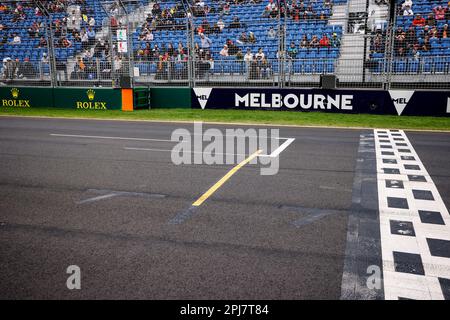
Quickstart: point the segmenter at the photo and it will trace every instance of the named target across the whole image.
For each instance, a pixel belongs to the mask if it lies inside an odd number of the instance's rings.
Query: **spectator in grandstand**
[[[258,61],[263,61],[265,59],[265,55],[262,48],[259,48],[257,53],[255,55],[255,60]]]
[[[37,46],[37,48],[43,48],[47,47],[47,41],[42,35]]]
[[[44,64],[49,64],[49,60],[47,55],[48,54],[44,52],[41,59],[41,63]]]
[[[22,63],[21,63],[19,58],[17,58],[13,61],[14,77],[19,78],[23,78],[22,67]]]
[[[333,5],[331,0],[324,0],[323,4],[323,8],[328,9],[332,9]]]
[[[304,34],[300,42],[300,48],[305,49],[309,47],[309,42],[306,34]]]
[[[91,28],[95,30],[96,22],[94,17],[90,17],[89,20],[88,24]]]
[[[89,39],[86,29],[84,28],[81,32],[80,38],[81,36],[81,41],[82,47],[86,47],[88,45],[89,41]]]
[[[276,54],[276,58],[279,59],[285,59],[286,57],[286,52],[282,50],[278,50]]]
[[[425,25],[432,26],[436,25],[436,20],[434,15],[432,14],[434,13],[429,13],[426,20],[425,21]]]
[[[5,4],[1,3],[0,4],[0,13],[8,13],[9,9]]]
[[[200,34],[200,38],[201,46],[202,49],[209,49],[212,43],[212,40],[207,37],[203,34]]]
[[[252,60],[253,62],[254,55],[253,57],[253,53],[252,53],[250,48],[247,48],[247,51],[245,55],[244,56],[244,60],[247,64],[251,62]]]
[[[230,5],[227,1],[227,3],[224,3],[221,8],[220,11],[221,9],[222,14],[227,15],[231,14],[230,13]]]
[[[262,14],[260,15],[264,18],[269,18],[271,14],[271,11],[267,5],[264,9]]]
[[[157,60],[155,61],[159,60],[159,56],[161,55],[161,51],[158,45],[159,44],[155,44],[152,50],[152,55],[153,59],[151,60]]]
[[[417,14],[414,19],[412,23],[415,26],[425,26],[425,19],[419,14]]]
[[[16,33],[13,34],[13,40],[9,43],[12,45],[17,45],[21,44],[21,37]]]
[[[435,15],[435,19],[438,20],[444,20],[445,18],[445,8],[444,8],[440,5],[439,5],[435,7],[434,6],[433,11]]]
[[[419,30],[419,34],[421,38],[422,36],[422,38],[426,35],[430,36],[428,35],[430,35],[430,31],[431,31],[429,26],[427,24],[423,29]]]
[[[237,42],[237,43],[242,44],[244,44],[248,42],[248,37],[246,32],[244,32],[246,31],[242,32]]]
[[[257,40],[255,34],[253,32],[249,32],[248,42],[253,44],[257,42]]]
[[[61,47],[63,48],[67,48],[72,47],[72,42],[65,37],[64,36],[61,40]]]
[[[410,48],[416,44],[417,42],[417,38],[416,33],[414,27],[410,27],[406,33],[406,38],[405,38],[408,48]]]
[[[411,7],[407,6],[405,8],[404,6],[403,16],[413,16],[414,14],[413,9],[412,11]]]
[[[439,36],[438,37],[442,39],[443,38],[448,38],[449,36],[448,24],[444,24],[442,28],[439,32]]]
[[[319,43],[320,47],[324,47],[326,48],[330,47],[330,41],[326,34],[323,34],[322,38],[319,41]]]
[[[92,27],[89,27],[87,32],[88,40],[88,44],[91,46],[95,44],[95,40],[96,34]]]
[[[318,35],[313,35],[311,40],[309,44],[309,47],[312,48],[318,48],[320,46],[320,42],[317,36]]]
[[[429,33],[430,37],[430,39],[438,39],[438,37],[439,33],[437,27],[435,26],[433,27],[432,27]]]
[[[229,28],[232,29],[237,29],[241,28],[241,23],[238,17],[234,17],[232,22],[230,23]]]
[[[30,37],[34,38],[39,36],[40,32],[39,26],[36,21],[34,22],[33,22],[31,26],[27,30]]]
[[[412,8],[413,4],[412,0],[406,0],[402,3],[401,8],[404,9],[407,7]]]
[[[124,70],[122,70],[123,68],[122,57],[118,55],[117,54],[114,58],[114,71],[118,74],[119,74]],[[167,62],[167,59],[166,60]]]
[[[394,49],[396,54],[399,55],[404,55],[405,51],[405,50],[407,47],[406,37],[406,33],[403,31],[399,32],[398,32],[394,40]]]
[[[9,57],[3,59],[3,63],[2,74],[3,78],[8,80],[12,80],[14,76],[14,64],[11,58]]]
[[[225,27],[225,25],[222,19],[220,18],[217,23],[218,28],[219,26],[220,32],[224,32],[223,31]]]
[[[212,27],[211,28],[211,33],[214,34],[220,34],[222,32],[218,25],[216,24],[218,23],[214,23]]]
[[[275,39],[277,37],[277,33],[274,29],[273,27],[270,27],[267,35],[269,39]]]
[[[269,78],[271,73],[272,67],[269,61],[264,57],[259,66],[260,72],[260,77],[263,79],[267,79]]]
[[[373,41],[373,48],[374,52],[378,53],[382,53],[384,50],[384,45],[383,38],[381,33],[377,33]]]
[[[339,48],[341,46],[341,42],[337,34],[338,33],[333,33],[331,39],[330,38],[330,43],[331,47],[335,48]]]
[[[244,56],[241,49],[240,48],[236,54],[236,60],[238,61],[242,61],[244,60]]]
[[[175,49],[172,42],[171,42],[168,44],[167,51],[169,58],[174,57],[175,55]]]
[[[423,41],[422,47],[422,51],[430,51],[431,49],[430,37],[429,35],[425,35]]]
[[[287,51],[288,57],[292,59],[296,59],[297,58],[298,50],[296,47],[295,43],[293,42],[292,41]]]
[[[31,63],[29,57],[25,58],[23,64],[20,66],[21,68],[22,69],[18,72],[23,75],[23,77],[30,79],[36,77],[36,71],[34,65]]]
[[[225,44],[223,48],[222,49],[219,54],[220,54],[221,57],[228,57],[229,55],[228,48],[229,47]]]
[[[227,39],[226,43],[228,47],[228,51],[230,56],[236,55],[239,49],[233,42],[231,39]]]
[[[181,41],[178,43],[177,50],[177,54],[184,54],[186,51]]]

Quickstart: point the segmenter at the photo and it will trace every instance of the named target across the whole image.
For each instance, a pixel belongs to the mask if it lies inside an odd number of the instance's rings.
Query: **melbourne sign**
[[[411,115],[448,116],[450,91],[404,91],[393,90],[389,91],[381,90],[356,90],[338,89],[334,90],[324,89],[283,89],[261,88],[194,88],[191,93],[192,109],[226,109],[290,111],[309,112],[344,113],[353,113],[397,115]]]

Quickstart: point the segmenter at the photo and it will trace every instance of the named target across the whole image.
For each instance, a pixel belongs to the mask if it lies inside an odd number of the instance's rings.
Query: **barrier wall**
[[[95,88],[61,88],[7,87],[0,87],[0,107],[31,108],[59,108],[85,110],[118,110],[131,111],[135,109],[161,108],[191,108],[191,88],[157,88],[139,87],[131,91],[127,89]],[[145,102],[145,97],[149,98]]]
[[[26,108],[57,108],[87,110],[122,110],[122,96],[123,94],[121,89],[113,89],[93,88],[89,89],[73,88],[43,88],[21,87],[0,87],[0,95],[1,107]]]
[[[53,89],[54,99],[54,107],[70,109],[89,110],[122,110],[122,90],[118,89],[99,89],[95,88],[87,89],[57,88]]]
[[[174,108],[262,110],[341,113],[352,113],[422,116],[450,116],[450,91],[411,91],[351,90],[293,89],[235,88],[151,88],[148,95],[148,88],[124,89],[98,88],[43,88],[21,87],[0,87],[0,107],[21,108],[63,108],[81,110],[116,110],[131,111],[138,108],[146,109],[145,96],[149,97],[148,105],[152,108]]]
[[[312,89],[308,90],[298,89],[276,89],[248,88],[244,89],[212,88],[193,88],[192,93],[192,109],[221,109],[262,110],[314,112],[363,114],[426,116],[450,116],[450,91],[403,91],[394,90],[390,91],[372,90],[334,90]]]
[[[191,100],[191,88],[151,88],[151,108],[191,108],[192,103]]]
[[[54,106],[53,93],[53,88],[41,88],[19,87],[0,87],[0,95],[1,107],[26,108],[46,108]]]

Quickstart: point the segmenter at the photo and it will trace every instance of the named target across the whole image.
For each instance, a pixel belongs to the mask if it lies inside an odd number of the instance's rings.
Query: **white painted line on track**
[[[171,152],[174,150],[164,149],[160,149],[144,148],[126,147],[125,146],[124,150],[137,151],[144,151],[163,152]],[[221,155],[240,156],[248,156],[247,154],[243,154],[237,153],[233,154],[229,153],[214,153],[217,155]],[[191,154],[202,154],[205,152],[188,151],[184,151]]]
[[[120,195],[116,193],[112,193],[110,194],[104,195],[91,198],[81,201],[77,202],[77,204],[83,204],[90,203],[102,200],[109,199]]]
[[[259,157],[266,157],[275,158],[279,156],[287,147],[295,141],[295,139],[293,138],[287,138],[287,140],[280,146],[269,155],[259,155]]]
[[[145,141],[166,142],[177,142],[179,141],[175,141],[163,139],[159,139],[139,138],[117,137],[107,136],[98,136],[82,135],[78,135],[58,134],[50,134],[50,136],[59,137],[79,138],[90,139],[101,139],[116,140],[120,140],[141,141]]]
[[[447,209],[433,181],[412,145],[404,132],[400,130],[375,130],[375,140],[377,164],[377,177],[380,219],[380,229],[383,265],[385,299],[392,300],[401,298],[418,299],[441,299],[448,298],[448,285],[450,277],[450,217]]]

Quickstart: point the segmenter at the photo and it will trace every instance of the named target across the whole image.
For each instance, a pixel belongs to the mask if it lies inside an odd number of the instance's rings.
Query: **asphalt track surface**
[[[347,230],[358,147],[361,133],[374,130],[352,130],[281,127],[280,136],[297,139],[280,154],[280,170],[276,176],[261,176],[259,165],[246,165],[240,170],[191,215],[179,223],[170,223],[233,167],[229,165],[173,165],[169,152],[134,150],[125,148],[143,148],[169,150],[174,146],[174,142],[83,138],[63,135],[83,135],[167,140],[176,128],[192,129],[192,124],[17,118],[1,117],[0,126],[0,299],[340,299],[347,238]],[[447,207],[450,203],[450,134],[405,132],[434,181]],[[82,290],[68,290],[66,268],[74,264],[81,268]],[[232,128],[237,126],[205,125],[219,129]]]

